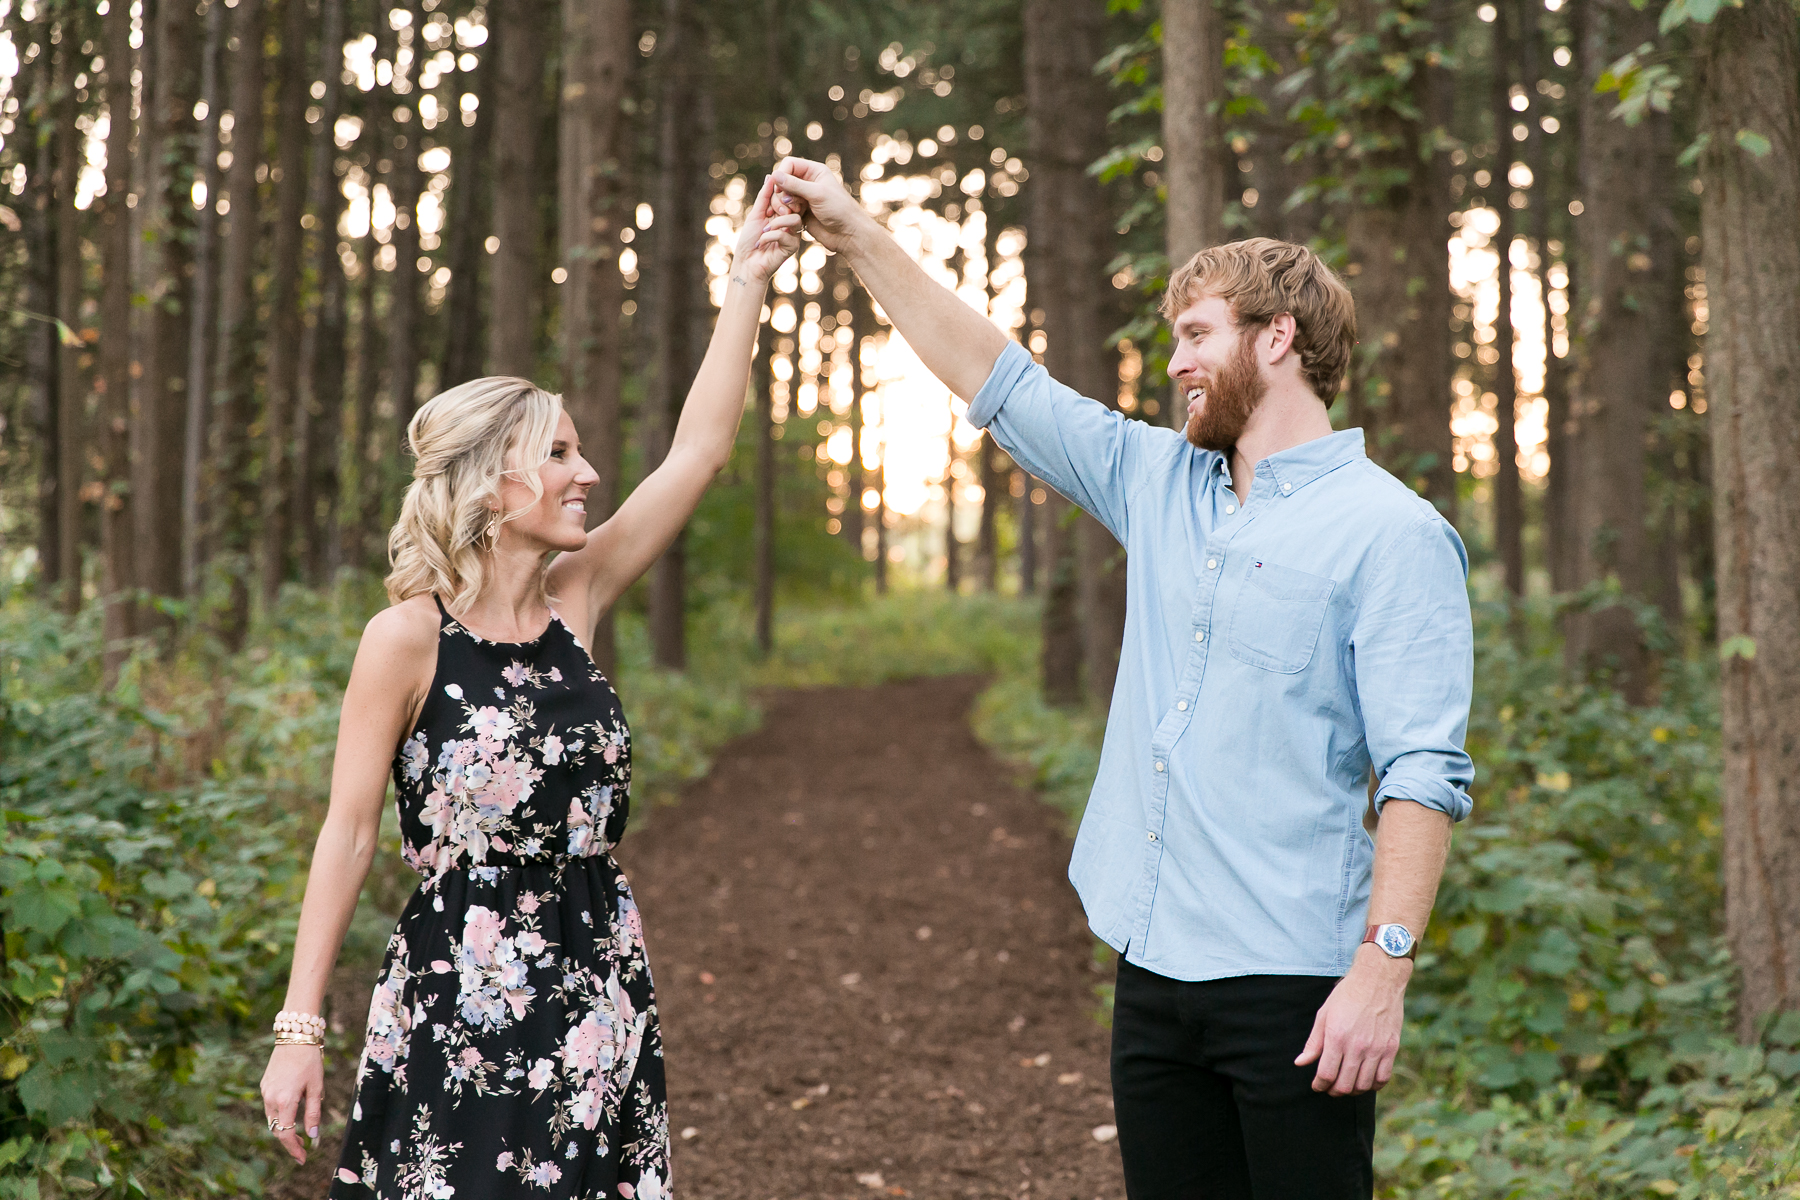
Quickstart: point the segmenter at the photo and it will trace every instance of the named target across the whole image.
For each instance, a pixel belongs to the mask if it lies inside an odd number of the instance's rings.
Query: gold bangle
[[[280,1034],[276,1036],[274,1044],[278,1046],[287,1045],[306,1045],[322,1047],[323,1038],[301,1035]]]

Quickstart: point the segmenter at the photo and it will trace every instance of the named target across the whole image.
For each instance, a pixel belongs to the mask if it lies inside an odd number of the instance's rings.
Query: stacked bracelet
[[[327,1023],[322,1016],[283,1010],[277,1014],[273,1025],[276,1045],[307,1045],[322,1046]]]

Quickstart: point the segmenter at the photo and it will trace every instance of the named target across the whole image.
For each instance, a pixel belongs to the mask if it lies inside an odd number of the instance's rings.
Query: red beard
[[[1205,388],[1205,398],[1200,410],[1190,416],[1186,428],[1186,438],[1201,449],[1228,452],[1235,447],[1255,410],[1267,391],[1267,384],[1258,371],[1254,350],[1257,330],[1247,328],[1240,331],[1236,345],[1228,361]]]

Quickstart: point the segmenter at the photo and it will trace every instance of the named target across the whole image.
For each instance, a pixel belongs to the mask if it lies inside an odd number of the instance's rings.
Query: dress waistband
[[[448,869],[454,871],[470,871],[486,868],[520,868],[537,867],[561,871],[572,862],[607,858],[610,853],[609,849],[593,854],[579,855],[559,854],[547,856],[527,857],[509,852],[496,851],[490,848],[481,861],[460,863]]]

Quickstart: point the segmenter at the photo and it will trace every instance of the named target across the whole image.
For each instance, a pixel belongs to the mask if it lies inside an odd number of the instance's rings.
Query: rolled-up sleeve
[[[1467,556],[1460,539],[1448,523],[1434,515],[1413,526],[1386,549],[1359,602],[1352,640],[1357,693],[1369,753],[1378,783],[1374,801],[1378,811],[1390,799],[1410,800],[1461,821],[1473,808],[1467,790],[1473,780],[1473,764],[1464,749],[1473,678],[1473,631],[1467,591]]]
[[[988,431],[1019,464],[1100,521],[1121,542],[1126,541],[1127,511],[1138,439],[1145,427],[1055,381],[1020,344],[1010,341],[968,411],[969,422]]]

